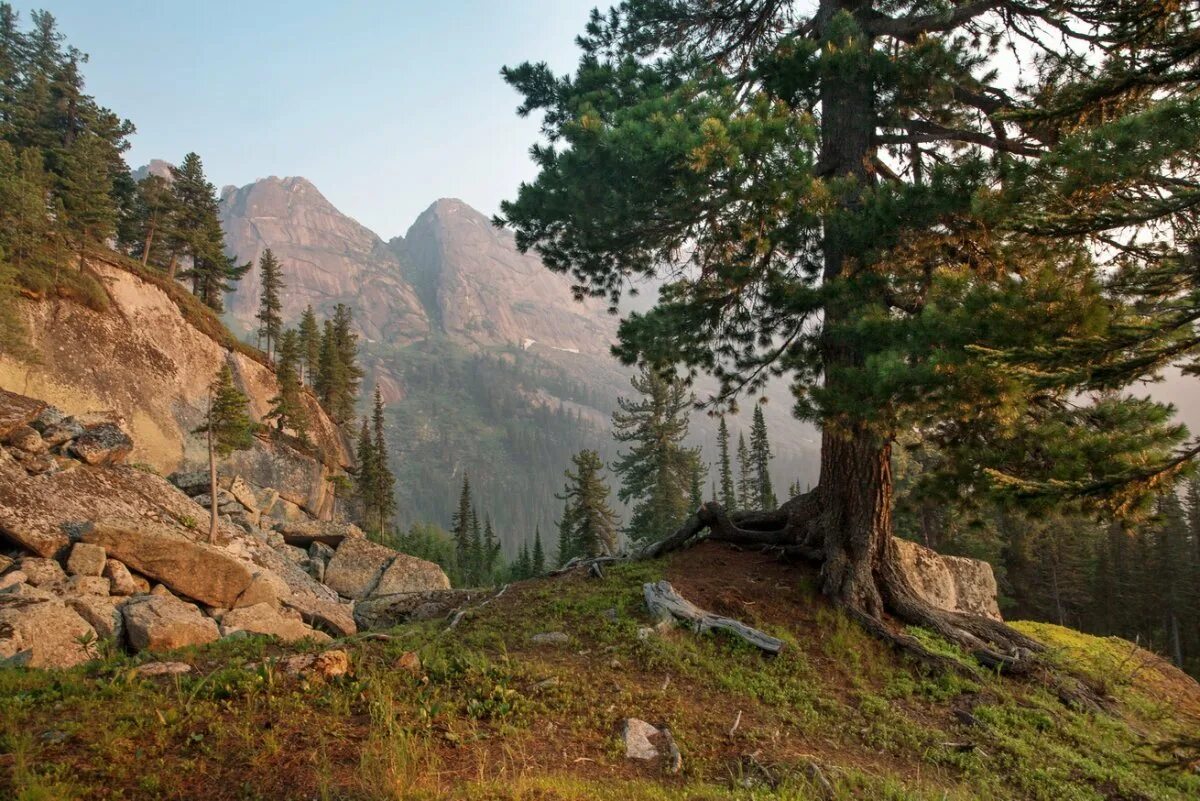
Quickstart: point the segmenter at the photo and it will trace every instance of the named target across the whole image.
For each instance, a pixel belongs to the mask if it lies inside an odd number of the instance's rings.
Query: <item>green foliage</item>
[[[761,404],[756,404],[754,408],[750,447],[750,456],[753,467],[755,504],[745,508],[764,510],[774,509],[778,504],[773,488],[769,472],[772,453]]]
[[[271,358],[273,342],[278,347],[283,326],[281,294],[285,286],[281,266],[269,247],[263,250],[259,260],[260,282],[260,305],[255,317],[259,322],[258,335],[264,340],[267,356]],[[297,349],[296,359],[300,354]]]
[[[222,366],[210,386],[208,409],[205,422],[194,430],[194,434],[207,434],[213,451],[219,456],[226,456],[234,451],[249,448],[253,445],[255,425],[249,414],[247,397],[235,385],[231,368],[227,364]]]
[[[358,364],[358,337],[353,328],[352,311],[347,305],[338,303],[332,320],[325,320],[318,350],[317,370],[313,384],[323,406],[332,419],[340,425],[347,425],[355,418],[355,407],[363,373]],[[311,339],[305,352],[311,356]]]
[[[264,419],[275,421],[277,431],[281,433],[286,429],[290,429],[304,442],[308,442],[308,431],[309,419],[303,399],[303,388],[300,376],[301,356],[299,334],[293,329],[286,329],[281,335],[276,356],[275,374],[279,387],[278,395],[270,399],[270,408]]]
[[[686,448],[683,443],[688,431],[688,412],[694,400],[684,383],[674,375],[666,375],[650,367],[645,367],[630,380],[639,397],[618,399],[619,408],[613,415],[613,436],[619,443],[632,443],[630,450],[620,455],[612,468],[621,481],[618,497],[623,502],[634,504],[626,531],[632,538],[653,539],[666,536],[683,522],[691,511],[692,489],[696,472],[699,468],[699,448]]]
[[[224,251],[224,238],[219,219],[216,189],[206,178],[200,157],[195,153],[188,153],[178,167],[172,167],[172,187],[176,209],[172,226],[170,245],[174,253],[190,260],[190,264],[179,273],[179,277],[191,280],[193,293],[208,307],[219,313],[224,310],[224,297],[251,267],[251,262],[240,265]]]
[[[596,451],[584,450],[572,457],[575,471],[565,470],[566,483],[562,494],[558,496],[565,503],[559,525],[559,545],[557,557],[560,566],[576,557],[590,557],[616,554],[618,545],[617,516],[609,504],[610,490],[602,475],[603,465]]]
[[[310,304],[306,308],[301,318],[298,329],[300,350],[304,381],[310,386],[314,386],[319,369],[321,350],[321,335],[314,310]]]
[[[738,499],[737,490],[734,482],[730,451],[729,432],[725,416],[721,415],[718,428],[718,458],[719,492],[718,499],[726,510],[738,509]]]
[[[370,425],[364,417],[356,450],[356,467],[355,480],[358,498],[362,506],[364,527],[381,538],[387,530],[396,510],[394,487],[395,480],[389,465],[388,448],[385,435],[384,407],[380,390],[376,386]]]

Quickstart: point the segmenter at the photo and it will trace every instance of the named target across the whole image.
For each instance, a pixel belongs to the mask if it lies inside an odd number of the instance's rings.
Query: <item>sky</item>
[[[527,152],[537,137],[538,122],[515,115],[520,97],[498,77],[501,66],[543,60],[559,71],[572,69],[578,58],[574,42],[597,0],[453,0],[440,2],[392,0],[330,2],[259,0],[49,0],[33,3],[14,2],[26,24],[30,9],[44,8],[54,14],[68,42],[91,56],[84,70],[88,91],[103,104],[138,126],[127,158],[134,168],[156,157],[177,163],[189,150],[201,154],[209,179],[217,186],[244,185],[267,175],[308,177],[333,204],[386,239],[404,232],[417,215],[439,197],[458,197],[488,215],[536,173]]]

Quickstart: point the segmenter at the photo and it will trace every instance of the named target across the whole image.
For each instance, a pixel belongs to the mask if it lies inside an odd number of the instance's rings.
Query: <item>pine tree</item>
[[[188,153],[178,167],[173,167],[171,184],[175,199],[176,212],[170,240],[172,255],[168,270],[169,275],[175,277],[177,260],[181,257],[190,258],[190,266],[178,275],[191,280],[193,293],[206,305],[218,313],[224,310],[224,297],[251,267],[251,263],[239,264],[224,252],[224,237],[219,220],[216,190],[204,175],[202,162],[196,153]]]
[[[281,266],[269,247],[263,250],[259,260],[260,282],[260,303],[256,318],[259,322],[258,334],[264,341],[267,358],[271,359],[273,353],[272,344],[277,344],[283,327],[281,295],[284,285]]]
[[[480,586],[484,581],[483,569],[484,565],[484,546],[482,528],[477,510],[472,506],[470,516],[470,533],[467,558],[468,572],[472,586]]]
[[[540,576],[544,574],[546,570],[546,559],[540,534],[540,528],[535,528],[535,535],[533,549],[531,556],[531,576]]]
[[[321,334],[313,308],[310,303],[306,308],[301,318],[299,329],[300,346],[302,357],[303,379],[309,386],[314,386],[319,369],[321,350]]]
[[[948,494],[1008,494],[1049,505],[1075,501],[1124,513],[1141,510],[1192,455],[1161,405],[1118,392],[1200,347],[1192,326],[1200,283],[1192,242],[1163,232],[1192,229],[1192,188],[1176,181],[1200,171],[1200,136],[1195,93],[1195,4],[1082,0],[1048,3],[822,0],[817,4],[631,0],[587,23],[576,74],[558,77],[542,62],[503,70],[554,146],[533,149],[540,173],[500,209],[522,249],[536,249],[551,269],[571,275],[580,293],[606,294],[615,307],[628,275],[665,276],[657,307],[623,320],[617,352],[621,359],[712,373],[725,397],[762,388],[772,374],[791,377],[798,415],[820,424],[822,443],[818,484],[774,534],[821,542],[823,591],[901,647],[936,661],[919,643],[890,637],[878,618],[891,610],[979,654],[982,640],[912,594],[892,562],[893,445],[903,432],[944,449],[949,468],[934,477]],[[984,636],[993,653],[1011,653],[1023,638],[995,625]],[[679,272],[675,256],[686,241],[690,269]]]
[[[485,520],[484,534],[481,551],[481,578],[484,583],[489,583],[493,581],[495,572],[498,566],[501,554],[501,545],[495,533],[490,514]]]
[[[326,320],[320,344],[315,388],[323,406],[336,423],[343,425],[352,420],[363,373],[357,362],[357,336],[352,329],[352,311],[344,304],[337,304],[333,320]]]
[[[452,518],[451,531],[455,545],[455,560],[460,578],[463,583],[470,583],[471,522],[473,514],[473,506],[469,481],[469,477],[464,473],[461,491],[457,508]]]
[[[134,217],[137,239],[132,242],[131,252],[140,258],[143,266],[153,265],[163,267],[168,264],[158,254],[166,252],[166,248],[159,241],[171,239],[176,209],[175,196],[169,183],[160,175],[149,175],[137,184]]]
[[[379,485],[377,477],[378,465],[378,458],[368,419],[363,417],[356,449],[355,491],[362,508],[362,523],[368,532],[372,531],[372,524],[377,520],[380,500],[378,495]]]
[[[760,509],[757,493],[758,486],[753,477],[753,462],[743,434],[739,434],[739,440],[737,452],[738,470],[737,494],[739,499],[738,507],[745,510],[752,511]]]
[[[681,524],[690,513],[693,467],[698,458],[697,452],[682,445],[688,431],[688,411],[694,400],[682,381],[674,377],[666,377],[651,368],[645,368],[630,380],[639,397],[618,399],[618,409],[613,415],[614,438],[619,442],[632,444],[631,449],[620,455],[613,469],[621,479],[620,500],[634,505],[627,531],[639,539],[665,536]]]
[[[210,493],[210,519],[208,537],[210,543],[215,542],[218,517],[218,487],[216,465],[216,458],[226,456],[234,451],[248,448],[253,445],[254,425],[249,415],[247,397],[235,386],[232,372],[228,365],[223,365],[209,388],[208,406],[204,423],[192,432],[206,434],[209,463]]]
[[[718,469],[720,485],[718,499],[727,511],[738,508],[738,499],[733,476],[730,453],[730,438],[725,416],[721,415],[719,423],[718,432]]]
[[[610,490],[602,477],[603,463],[596,451],[584,450],[571,457],[575,470],[565,470],[566,482],[563,493],[557,497],[565,502],[560,533],[560,565],[577,555],[587,557],[616,554],[617,550],[617,516],[609,504]],[[563,559],[563,551],[570,555]]]
[[[761,404],[755,404],[751,431],[750,452],[758,509],[765,510],[774,509],[777,503],[769,473],[770,461],[772,454]]]
[[[67,227],[71,234],[72,243],[79,256],[79,266],[82,271],[86,248],[102,244],[116,232],[117,209],[111,195],[112,179],[109,172],[108,149],[96,135],[86,133],[75,138],[63,155],[60,191]]]
[[[694,510],[698,509],[704,504],[703,493],[703,480],[708,468],[701,461],[698,449],[694,454],[691,461],[689,494],[690,508]]]
[[[529,546],[528,542],[523,542],[517,558],[513,564],[511,573],[514,580],[524,580],[529,578],[533,575],[532,570],[532,563]]]
[[[380,390],[377,385],[375,389],[372,415],[373,447],[375,461],[372,479],[375,485],[374,493],[375,509],[378,525],[378,531],[382,535],[396,511],[396,505],[394,488],[395,479],[389,465],[389,455],[385,435],[384,407]]]
[[[264,418],[275,421],[277,431],[281,433],[286,429],[290,429],[303,441],[307,442],[309,420],[303,400],[303,390],[299,372],[301,358],[299,336],[293,328],[284,331],[280,339],[276,365],[276,378],[279,388],[278,394],[270,400],[270,409]]]

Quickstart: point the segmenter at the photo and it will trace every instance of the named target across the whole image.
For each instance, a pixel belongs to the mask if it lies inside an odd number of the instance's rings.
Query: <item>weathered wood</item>
[[[771,654],[778,654],[784,645],[782,641],[735,620],[707,612],[683,598],[668,581],[662,580],[657,582],[644,584],[644,596],[651,615],[658,619],[676,619],[686,622],[695,632],[702,633],[715,629],[728,632]]]

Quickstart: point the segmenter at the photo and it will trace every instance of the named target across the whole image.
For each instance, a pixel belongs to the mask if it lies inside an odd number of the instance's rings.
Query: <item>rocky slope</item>
[[[229,363],[256,419],[262,419],[278,389],[272,370],[248,353],[230,349],[202,324],[215,322],[171,295],[172,287],[102,259],[92,259],[88,266],[105,286],[109,306],[101,312],[65,298],[24,299],[20,304],[35,359],[18,359],[0,352],[0,387],[46,400],[85,423],[103,420],[117,421],[132,435],[134,444],[130,459],[165,473],[206,463],[205,443],[191,432],[202,422],[208,385],[222,364]],[[316,454],[308,454],[284,441],[259,438],[250,450],[237,452],[226,461],[231,470],[247,475],[261,485],[281,487],[289,501],[317,515],[328,515],[333,502],[327,479],[332,472],[351,460],[341,433],[310,395],[305,398]]]
[[[323,640],[356,633],[356,603],[372,621],[379,617],[378,605],[400,594],[420,593],[423,601],[455,602],[447,577],[437,566],[367,541],[354,525],[319,521],[282,501],[277,488],[256,486],[237,475],[224,475],[217,497],[221,515],[215,539],[206,542],[210,484],[206,472],[173,474],[172,482],[126,463],[135,444],[116,422],[86,425],[39,400],[0,389],[0,662],[33,667],[67,667],[92,659],[102,639],[109,649],[156,652],[247,634],[271,635],[288,642],[302,639]]]

